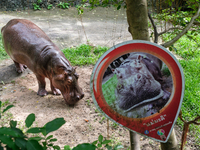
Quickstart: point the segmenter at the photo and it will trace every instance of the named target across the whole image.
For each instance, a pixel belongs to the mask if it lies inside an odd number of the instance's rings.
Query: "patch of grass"
[[[182,65],[185,77],[185,92],[184,96],[182,109],[184,117],[187,121],[189,119],[193,119],[197,116],[200,116],[200,104],[199,106],[200,98],[200,69],[196,69],[199,68],[200,68],[200,59],[196,59],[188,61],[184,60],[180,60],[181,65]]]
[[[185,79],[185,91],[182,105],[181,109],[182,111],[182,115],[184,119],[184,120],[189,121],[194,120],[195,117],[200,116],[200,68],[200,58],[195,58],[197,59],[189,60],[180,60],[180,62],[183,68]],[[196,142],[200,147],[200,136],[199,138],[200,132],[200,126],[199,126],[192,124],[190,126],[190,131],[194,133],[193,135],[196,137]],[[180,119],[176,122],[180,125],[183,125],[183,123]]]
[[[107,82],[102,85],[102,91],[105,99],[109,106],[110,105],[116,100],[115,94],[115,90],[118,82],[117,77],[115,74],[114,76],[107,81]]]
[[[72,65],[76,65],[80,66],[85,65],[94,65],[98,59],[99,59],[102,54],[108,50],[108,47],[103,47],[99,46],[95,47],[90,45],[83,44],[77,47],[67,48],[62,50],[66,57],[71,63]],[[0,60],[7,59],[5,58],[9,58],[9,57],[4,49],[2,41],[2,36],[0,33]]]
[[[183,69],[184,74],[185,78],[185,89],[182,107],[181,107],[183,119],[187,121],[191,121],[192,120],[198,116],[200,116],[200,44],[199,46],[200,40],[200,35],[197,33],[200,31],[189,31],[189,32],[178,40],[174,45],[169,48],[184,59],[179,61]],[[200,136],[199,138],[200,132],[200,126],[199,126],[192,124],[190,126],[190,132],[192,132],[192,135],[195,136],[196,140],[196,145],[200,146]],[[177,35],[173,33],[169,33],[165,35],[163,37],[164,41],[168,41]],[[182,127],[183,127],[183,123],[179,118],[176,123]]]
[[[177,54],[183,58],[188,60],[189,59],[194,59],[192,58],[196,57],[200,56],[200,44],[199,46],[200,40],[200,35],[198,34],[193,33],[195,32],[190,31],[189,32],[178,40],[174,45],[169,48],[170,50],[175,52]],[[167,41],[168,41],[176,36],[176,34],[165,34],[163,37],[164,40]]]
[[[0,33],[0,60],[1,60],[5,59],[9,57],[4,49],[4,47],[2,41],[2,35]]]
[[[90,45],[83,44],[77,47],[70,48],[64,49],[62,50],[66,57],[71,63],[72,65],[76,65],[80,66],[85,65],[94,65],[101,55],[109,49],[107,47],[103,47],[97,46],[99,47],[94,47]]]

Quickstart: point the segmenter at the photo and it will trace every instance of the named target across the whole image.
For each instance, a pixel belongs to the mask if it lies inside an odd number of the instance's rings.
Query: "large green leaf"
[[[0,141],[8,146],[8,147],[14,149],[12,150],[16,150],[16,146],[12,139],[11,138],[11,137],[4,135],[0,135]]]
[[[23,130],[21,130],[18,128],[10,128],[20,136],[17,136],[22,138],[26,137],[22,131]]]
[[[3,135],[7,135],[15,137],[20,137],[20,134],[14,130],[10,128],[5,127],[1,127],[0,130],[0,136],[2,134]]]
[[[43,147],[37,142],[39,141],[33,140],[29,140],[26,145],[27,150],[43,150]]]
[[[20,149],[25,150],[26,149],[26,145],[27,141],[25,139],[21,138],[16,138],[15,141],[16,144]]]
[[[64,118],[57,118],[47,123],[44,127],[46,129],[46,133],[43,132],[44,136],[45,136],[49,133],[54,131],[58,129],[64,124],[65,124],[66,120],[65,122]]]
[[[84,144],[80,144],[73,148],[72,150],[95,150],[96,148],[96,146],[92,144],[86,143],[82,143]]]
[[[34,127],[29,129],[25,132],[30,133],[40,133],[44,131],[46,129],[43,127]]]
[[[8,106],[4,109],[2,113],[3,113],[10,109],[10,108],[14,107],[14,105],[10,105]]]
[[[25,121],[26,125],[27,129],[28,128],[32,125],[35,120],[35,114],[31,113],[33,114],[29,114]]]
[[[46,139],[45,138],[37,136],[38,137],[30,137],[29,140],[35,140],[38,141]]]

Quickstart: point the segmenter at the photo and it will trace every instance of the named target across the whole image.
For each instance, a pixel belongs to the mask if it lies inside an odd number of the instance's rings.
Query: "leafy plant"
[[[37,4],[33,3],[33,6],[34,10],[41,10],[40,6]]]
[[[61,2],[57,5],[57,6],[63,9],[68,9],[70,5],[69,3]]]
[[[51,4],[49,5],[47,5],[47,9],[49,10],[52,9],[53,5]]]
[[[25,126],[28,128],[26,132],[24,134],[23,131],[21,129],[17,128],[17,121],[15,121],[11,120],[9,126],[10,127],[1,127],[0,130],[0,144],[2,143],[5,145],[0,145],[0,149],[6,148],[7,150],[10,149],[16,150],[20,149],[27,150],[25,149],[30,149],[45,150],[51,147],[54,149],[60,149],[60,147],[56,145],[55,145],[52,143],[58,140],[52,137],[54,136],[52,135],[47,136],[49,133],[54,131],[60,128],[65,122],[66,121],[62,118],[57,118],[47,123],[42,127],[31,127],[33,123],[35,120],[35,114],[29,114],[25,121]],[[2,115],[5,112],[14,106],[12,105],[8,105],[5,109],[1,110],[2,107],[0,107],[0,120]],[[29,137],[25,135],[29,134],[32,133],[30,134],[36,134],[40,133],[44,136],[39,136]],[[0,100],[0,106],[2,106],[1,103],[2,103]]]
[[[27,129],[24,133],[21,129],[17,128],[17,121],[10,120],[9,127],[3,127],[5,126],[0,127],[0,149],[13,150],[20,150],[18,149],[27,150],[46,150],[52,148],[55,150],[59,150],[61,149],[58,145],[54,145],[54,142],[58,141],[57,140],[57,139],[52,137],[54,136],[48,134],[50,133],[57,130],[64,124],[65,124],[65,120],[62,118],[57,118],[47,123],[42,127],[32,127],[33,124],[35,120],[35,114],[32,114],[34,113],[28,115],[25,121],[25,125]],[[117,145],[113,147],[108,144],[112,141],[111,140],[107,140],[101,135],[99,135],[98,140],[97,140],[92,143],[87,143],[79,144],[75,147],[71,149],[69,145],[64,146],[64,150],[103,150],[103,148],[107,148],[107,150],[117,150],[123,148],[123,146],[121,145]],[[0,120],[3,114],[11,108],[15,106],[13,105],[9,105],[5,108],[3,107],[7,104],[0,101]],[[34,136],[30,137],[30,134]],[[38,136],[39,133],[42,136]]]
[[[80,5],[76,5],[77,11],[78,11],[78,15],[82,15],[84,11],[83,7],[84,8],[86,5],[82,4]]]
[[[125,148],[121,145],[117,145],[114,147],[113,148],[109,145],[108,145],[111,141],[112,140],[107,140],[101,135],[99,135],[98,140],[95,141],[91,144],[95,145],[98,150],[103,150],[103,148],[107,148],[107,150],[115,150],[123,148]]]
[[[33,3],[33,6],[34,10],[41,10],[41,7],[40,6],[42,2],[42,0],[37,0],[37,3]]]

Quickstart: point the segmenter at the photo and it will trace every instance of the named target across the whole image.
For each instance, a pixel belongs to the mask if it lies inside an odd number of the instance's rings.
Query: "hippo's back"
[[[6,51],[11,58],[15,61],[19,63],[29,65],[26,63],[30,63],[32,61],[38,61],[34,59],[36,59],[39,57],[42,50],[49,46],[54,46],[54,45],[48,37],[40,28],[30,21],[23,19],[13,19],[8,22],[2,29],[3,43]]]

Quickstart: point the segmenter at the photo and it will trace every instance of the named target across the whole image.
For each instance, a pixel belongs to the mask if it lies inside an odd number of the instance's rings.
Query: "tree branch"
[[[152,18],[150,13],[148,11],[148,16],[154,29],[154,43],[158,43],[158,35],[159,37],[157,30],[157,28],[155,24],[153,19]]]
[[[191,27],[192,26],[195,19],[198,18],[198,17],[200,13],[200,4],[196,14],[191,18],[190,23],[181,31],[183,32],[181,32],[174,38],[170,41],[166,42],[167,43],[162,44],[162,46],[167,47],[171,46],[173,44],[187,32]]]
[[[184,30],[182,28],[178,27],[174,27],[167,29],[159,33],[158,32],[158,36],[159,36],[171,30],[179,29],[180,30]]]
[[[200,120],[200,116],[198,116],[193,120],[188,122],[188,124],[193,124],[200,125],[200,122],[197,121]]]

